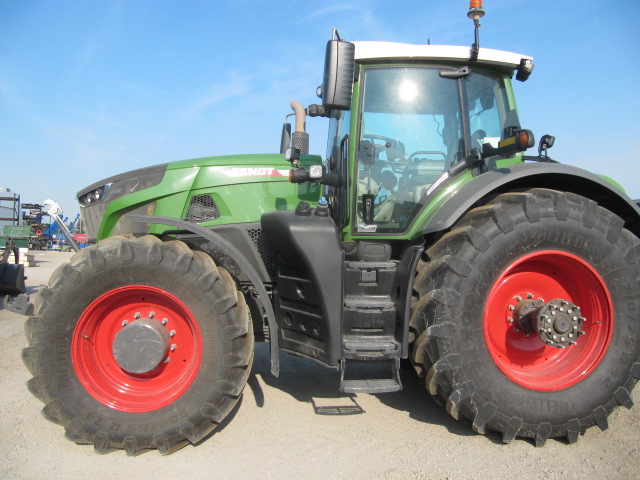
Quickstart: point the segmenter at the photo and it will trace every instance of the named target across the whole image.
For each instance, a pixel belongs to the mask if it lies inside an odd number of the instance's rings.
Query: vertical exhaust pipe
[[[306,131],[306,110],[300,102],[293,100],[291,103],[291,107],[295,113],[296,120],[295,121],[295,130],[291,137],[292,147],[298,149],[302,155],[309,154],[309,135]]]

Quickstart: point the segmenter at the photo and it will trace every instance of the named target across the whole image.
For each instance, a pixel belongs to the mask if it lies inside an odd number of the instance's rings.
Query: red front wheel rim
[[[100,296],[84,310],[74,330],[71,348],[73,365],[77,376],[84,388],[99,402],[114,409],[127,412],[147,412],[164,407],[172,403],[190,387],[198,373],[202,358],[202,341],[199,327],[195,318],[184,304],[174,296],[163,290],[152,286],[134,285],[114,289]],[[139,318],[146,318],[158,323],[156,327],[168,330],[171,345],[165,357],[155,369],[146,373],[138,374],[128,372],[119,365],[113,353],[114,339],[126,324],[134,322]]]
[[[484,336],[490,355],[500,370],[510,379],[521,386],[537,391],[555,391],[576,385],[590,374],[597,366],[605,354],[610,341],[614,322],[611,298],[605,283],[598,273],[586,262],[575,255],[564,252],[547,250],[529,254],[510,265],[492,286],[488,297],[484,315]],[[526,333],[513,322],[513,308],[519,298],[541,298],[548,302],[554,299],[564,299],[580,306],[582,315],[586,318],[582,326],[585,335],[580,336],[576,344],[566,348],[557,348],[545,344],[537,333]]]

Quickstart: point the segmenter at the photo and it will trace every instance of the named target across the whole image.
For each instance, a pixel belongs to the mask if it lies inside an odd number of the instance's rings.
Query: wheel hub
[[[581,315],[579,306],[569,301],[562,299],[555,299],[546,303],[541,299],[534,300],[533,299],[520,300],[514,309],[514,320],[518,328],[529,334],[536,332],[544,343],[555,348],[565,348],[571,345],[576,345],[578,336],[584,333],[582,326],[584,319]]]
[[[131,323],[123,322],[123,328],[116,335],[112,346],[113,354],[119,366],[126,371],[135,374],[143,374],[155,370],[167,357],[171,341],[170,334],[161,322],[149,318],[139,318]]]

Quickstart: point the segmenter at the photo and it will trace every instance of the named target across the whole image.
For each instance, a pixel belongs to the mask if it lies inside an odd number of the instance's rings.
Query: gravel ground
[[[95,454],[91,446],[77,445],[65,439],[63,428],[47,421],[40,414],[42,404],[26,390],[25,383],[31,376],[20,359],[21,349],[27,346],[23,331],[24,317],[0,309],[0,439],[0,479],[78,478],[109,479],[121,477],[134,478],[171,478],[214,479],[221,478],[390,479],[409,478],[430,480],[531,478],[536,479],[640,479],[640,407],[616,410],[609,420],[610,428],[605,432],[593,427],[573,445],[550,439],[543,448],[536,448],[529,441],[518,440],[504,446],[497,435],[481,436],[449,417],[441,406],[435,405],[412,372],[402,372],[403,392],[383,395],[348,395],[338,392],[338,372],[299,358],[281,353],[281,375],[276,379],[269,373],[268,345],[257,344],[254,369],[242,399],[227,421],[212,435],[196,446],[188,446],[165,458],[153,450],[130,458],[122,450],[104,455]],[[55,267],[69,259],[72,254],[56,252],[37,253],[37,266],[26,269],[29,293],[34,293],[45,283]],[[634,400],[640,404],[640,389],[635,389]]]

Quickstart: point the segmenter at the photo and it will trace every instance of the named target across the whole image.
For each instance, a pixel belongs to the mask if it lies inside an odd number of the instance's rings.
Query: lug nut
[[[170,348],[171,351],[175,351],[177,347],[176,344],[172,344]]]
[[[149,316],[149,318],[153,318],[155,317],[155,313],[154,311],[150,311]]]
[[[163,318],[162,321],[162,325],[166,325],[168,323],[168,319],[167,318]]]
[[[175,336],[176,332],[175,330],[171,330],[170,332],[170,336],[172,337]]]
[[[135,320],[136,319],[139,319],[141,316],[142,315],[138,312],[137,311],[134,315]]]
[[[128,320],[123,320],[122,323],[123,328],[124,326],[128,325],[129,321],[128,323]]]

